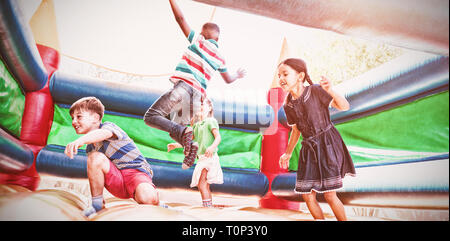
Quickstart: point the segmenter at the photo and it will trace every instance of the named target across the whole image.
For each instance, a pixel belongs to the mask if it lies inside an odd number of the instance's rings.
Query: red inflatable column
[[[281,88],[276,87],[270,89],[268,93],[268,101],[275,113],[275,119],[271,126],[266,130],[263,136],[262,147],[262,152],[261,171],[269,178],[269,191],[264,197],[260,199],[260,206],[264,208],[299,210],[300,203],[281,199],[273,195],[271,188],[272,181],[278,174],[287,172],[287,169],[281,169],[279,165],[279,158],[285,151],[287,146],[290,130],[283,126],[278,121],[278,111],[282,106],[285,98],[285,94]]]
[[[25,108],[22,123],[22,127],[20,139],[26,144],[33,145],[42,146],[42,147],[46,145],[48,136],[52,125],[54,109],[53,102],[49,88],[49,81],[52,75],[57,68],[59,63],[59,53],[52,48],[38,44],[37,46],[45,67],[49,75],[46,85],[40,90],[26,93],[25,100]]]
[[[54,110],[54,103],[49,90],[49,81],[52,75],[59,65],[59,53],[55,49],[38,44],[37,46],[45,67],[48,73],[48,79],[46,85],[40,90],[32,92],[27,92],[25,95],[25,106],[22,121],[22,125],[20,139],[23,143],[27,144],[33,151],[36,160],[38,152],[47,144],[47,139],[52,125]],[[0,183],[16,184],[22,186],[35,191],[39,184],[40,178],[36,170],[35,161],[32,166],[27,170],[23,172],[15,174],[0,174]]]

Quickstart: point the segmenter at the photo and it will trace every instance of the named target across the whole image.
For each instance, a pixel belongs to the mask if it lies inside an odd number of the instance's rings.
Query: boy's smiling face
[[[101,121],[100,118],[99,114],[90,111],[79,109],[80,110],[75,110],[72,115],[72,125],[75,130],[77,134],[86,134],[91,131],[95,129],[98,129]]]

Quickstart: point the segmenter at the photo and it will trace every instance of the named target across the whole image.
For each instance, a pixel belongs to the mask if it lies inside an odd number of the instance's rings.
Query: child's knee
[[[161,116],[161,114],[160,114],[154,110],[152,109],[148,109],[144,116],[143,121],[144,119],[144,123],[150,126],[152,126],[155,121],[154,119],[158,117],[159,116]]]
[[[158,205],[159,201],[159,195],[157,191],[151,184],[147,183],[140,183],[136,189],[135,194],[135,200],[140,204],[147,204]]]
[[[316,201],[316,198],[314,194],[312,193],[308,193],[310,194],[302,194],[302,197],[305,202],[312,202]]]
[[[207,188],[208,184],[207,179],[207,173],[208,173],[207,169],[203,169],[199,179],[198,187],[199,189],[203,189]]]
[[[324,192],[324,197],[325,199],[328,203],[333,202],[337,200],[337,197],[336,192],[326,192],[325,194]]]
[[[109,162],[109,159],[103,153],[99,152],[91,152],[88,156],[87,162],[88,168],[99,168],[104,169]]]

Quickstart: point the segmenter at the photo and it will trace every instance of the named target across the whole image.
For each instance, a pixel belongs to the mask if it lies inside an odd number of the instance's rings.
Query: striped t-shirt
[[[188,36],[188,40],[190,43],[181,60],[176,67],[175,72],[171,77],[170,80],[175,83],[182,80],[201,92],[205,94],[205,91],[209,82],[215,71],[223,72],[227,71],[223,57],[218,53],[218,45],[216,41],[212,39],[207,40],[201,35],[192,30]]]
[[[88,154],[93,151],[97,151],[105,154],[115,165],[119,170],[124,169],[136,169],[143,172],[148,174],[151,178],[153,176],[153,172],[151,167],[139,150],[131,138],[119,127],[115,124],[111,122],[105,122],[100,125],[100,129],[105,129],[111,131],[115,136],[100,142],[88,144],[86,148],[86,153]]]

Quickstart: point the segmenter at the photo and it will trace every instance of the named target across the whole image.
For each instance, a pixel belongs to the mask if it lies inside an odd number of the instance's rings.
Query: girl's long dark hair
[[[302,59],[296,58],[290,58],[286,59],[279,64],[279,66],[283,64],[288,65],[299,73],[304,72],[305,74],[304,82],[305,80],[311,85],[313,85],[313,83],[311,80],[307,71],[306,63]]]

